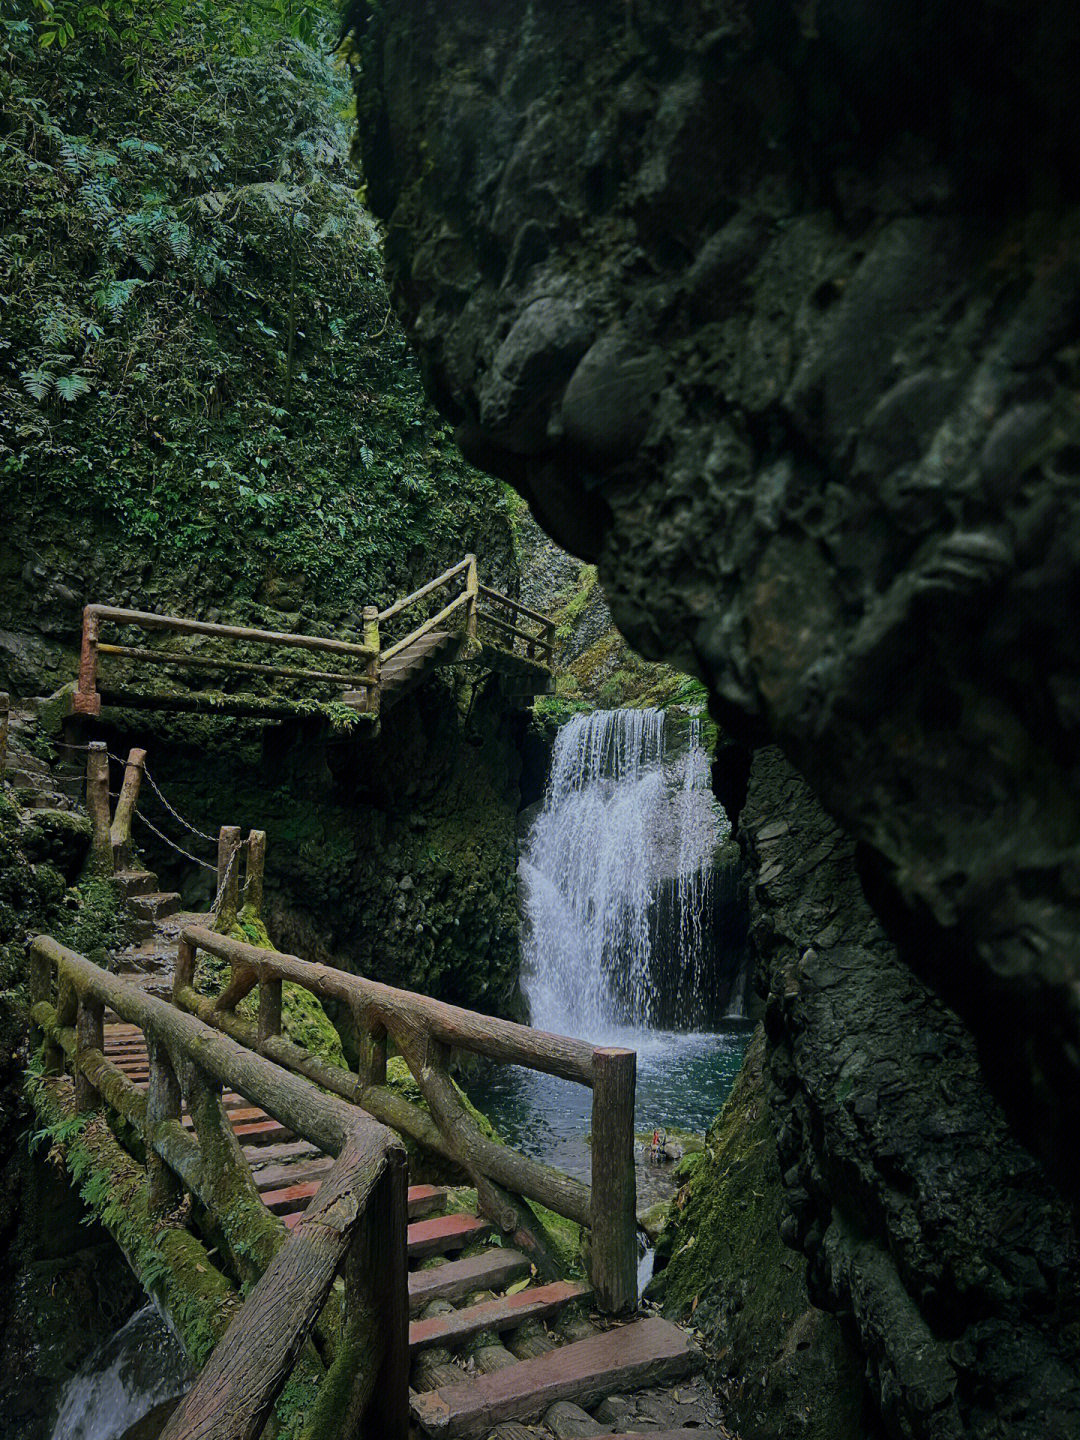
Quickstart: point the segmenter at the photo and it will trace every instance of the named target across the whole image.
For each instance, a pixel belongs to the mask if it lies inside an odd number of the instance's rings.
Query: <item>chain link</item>
[[[222,898],[228,886],[231,873],[240,851],[248,842],[244,841],[233,850],[229,859],[224,876],[219,887],[211,908],[211,914],[217,916]]]
[[[208,834],[200,830],[179,814],[166,798],[148,770],[144,765],[143,774],[164,807],[177,822],[197,837],[213,845],[217,845],[217,837]]]
[[[182,848],[161,831],[137,808],[132,812],[148,829],[167,845],[183,857],[206,870],[216,874],[216,866],[190,853]]]

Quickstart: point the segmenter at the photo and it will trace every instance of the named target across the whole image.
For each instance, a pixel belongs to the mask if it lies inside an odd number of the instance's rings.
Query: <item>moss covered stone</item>
[[[726,1106],[708,1133],[706,1147],[690,1180],[677,1194],[673,1219],[662,1235],[657,1258],[671,1257],[649,1287],[671,1317],[693,1315],[695,1325],[705,1333],[711,1353],[711,1379],[725,1391],[742,1440],[787,1440],[793,1415],[799,1416],[799,1434],[810,1440],[861,1440],[861,1383],[858,1370],[844,1343],[837,1320],[812,1306],[807,1296],[804,1258],[785,1248],[778,1235],[782,1199],[781,1180],[763,1083],[764,1032],[758,1027]]]

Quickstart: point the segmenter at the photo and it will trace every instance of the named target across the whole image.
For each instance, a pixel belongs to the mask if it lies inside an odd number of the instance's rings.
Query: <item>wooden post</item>
[[[31,999],[32,1005],[42,1002],[52,1002],[52,964],[48,957],[31,948]],[[43,1050],[44,1073],[50,1075],[61,1074],[63,1070],[63,1050],[48,1033],[40,1032]]]
[[[93,873],[100,875],[113,875],[113,854],[110,836],[109,761],[105,742],[94,741],[88,746],[86,792],[86,801],[92,824],[89,864]]]
[[[178,1003],[177,998],[183,989],[193,984],[196,956],[195,947],[185,940],[181,938],[178,943],[177,954],[174,971],[173,986],[172,992],[174,1003]]]
[[[239,897],[239,861],[237,854],[241,845],[241,831],[239,826],[221,826],[219,834],[217,866],[217,880],[219,895],[217,903],[214,927],[219,933],[229,934],[236,922]]]
[[[92,1049],[103,1053],[104,1047],[103,1018],[104,1014],[104,1002],[89,994],[85,994],[79,1000],[76,1025],[75,1098],[77,1113],[83,1113],[99,1108],[102,1102],[98,1093],[81,1069],[80,1062],[84,1053]]]
[[[637,1236],[633,1125],[636,1078],[636,1052],[618,1048],[599,1048],[593,1051],[594,1067],[592,1118],[591,1274],[598,1308],[605,1313],[621,1313],[637,1307]]]
[[[282,1023],[282,980],[270,980],[260,984],[257,1041],[260,1052],[268,1039],[280,1035]]]
[[[478,603],[479,587],[477,562],[475,554],[466,556],[468,563],[465,592],[470,597],[466,609],[467,616],[466,623],[466,637],[471,642],[475,642],[477,638],[478,616]]]
[[[166,1047],[152,1035],[148,1035],[150,1069],[147,1105],[147,1123],[149,1127],[166,1120],[181,1120],[182,1100],[180,1084]],[[170,1213],[183,1197],[183,1186],[173,1171],[151,1146],[147,1144],[147,1170],[151,1208],[159,1215]]]
[[[363,1086],[375,1085],[382,1086],[386,1084],[387,1066],[387,1033],[384,1027],[372,1019],[364,1007],[357,1006],[352,1010],[357,1034],[359,1055],[358,1075]]]
[[[92,606],[86,606],[83,613],[83,626],[77,687],[72,702],[73,713],[93,716],[100,715],[101,699],[97,689],[97,668],[98,660],[97,647],[100,625],[100,621]]]
[[[252,912],[257,916],[261,916],[263,902],[265,861],[267,840],[266,832],[259,830],[251,830],[248,837],[246,874],[244,890],[244,907]]]
[[[380,666],[379,654],[381,646],[378,608],[374,606],[365,606],[363,610],[363,644],[374,651],[374,656],[368,663],[365,672],[368,678],[374,682],[366,687],[366,695],[364,707],[366,713],[377,716],[379,714],[381,697],[379,684]]]
[[[393,1149],[387,1156],[386,1167],[370,1199],[365,1224],[353,1248],[346,1274],[346,1319],[354,1292],[350,1293],[350,1278],[355,1286],[358,1272],[371,1287],[383,1345],[382,1360],[364,1419],[364,1433],[388,1437],[406,1437],[409,1433],[409,1372],[410,1368],[407,1239],[407,1213],[408,1165],[404,1149]]]
[[[0,692],[0,780],[2,780],[6,769],[6,757],[8,737],[10,702],[7,692]]]
[[[132,748],[129,753],[110,831],[110,840],[114,869],[126,868],[131,859],[131,831],[132,817],[136,807],[145,764],[146,750]]]

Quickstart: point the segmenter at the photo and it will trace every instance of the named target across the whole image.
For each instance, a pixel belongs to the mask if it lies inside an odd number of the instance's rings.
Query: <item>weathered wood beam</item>
[[[594,1285],[598,1308],[608,1313],[620,1313],[637,1307],[637,1271],[636,1181],[633,1126],[636,1078],[636,1053],[630,1049],[602,1048],[595,1051],[591,1146],[592,1180],[590,1274]]]
[[[100,876],[112,876],[114,868],[110,837],[109,762],[105,742],[93,741],[89,744],[87,755],[86,802],[92,825],[92,831],[88,864],[93,873]]]
[[[391,619],[405,609],[413,605],[433,591],[451,580],[468,568],[470,561],[473,557],[467,557],[442,574],[410,594],[394,603],[378,615],[379,622],[385,622]]]
[[[93,992],[125,1020],[165,1042],[174,1059],[186,1055],[253,1104],[261,1106],[271,1117],[329,1154],[336,1155],[357,1123],[367,1127],[380,1144],[398,1144],[384,1127],[334,1095],[321,1093],[316,1087],[167,1002],[157,999],[103,970],[49,937],[37,936],[31,943],[32,950],[46,957],[77,990]]]
[[[244,908],[251,911],[257,916],[261,916],[264,892],[264,881],[267,840],[266,832],[262,830],[250,830],[247,843],[247,858],[243,897]]]
[[[360,1126],[345,1137],[337,1160],[287,1243],[252,1289],[242,1312],[215,1349],[199,1378],[165,1426],[161,1440],[256,1440],[318,1317],[391,1153],[401,1153],[396,1143],[392,1146]],[[376,1325],[363,1366],[374,1377],[380,1367],[386,1339]]]
[[[192,924],[181,931],[184,941],[237,965],[252,965],[261,977],[292,980],[319,996],[334,999],[365,1010],[384,1023],[396,1019],[407,1025],[421,1025],[435,1038],[446,1044],[507,1063],[518,1064],[591,1086],[593,1078],[593,1048],[582,1041],[537,1030],[495,1017],[484,1015],[275,951],[265,950]]]
[[[256,662],[244,662],[225,657],[212,657],[103,643],[98,642],[97,654],[144,661],[148,663],[177,668],[198,668],[224,670],[232,673],[265,675],[270,677],[291,678],[362,687],[372,682],[363,674],[332,672],[296,667],[278,666]]]
[[[146,757],[146,750],[133,748],[129,752],[110,831],[110,841],[114,869],[123,868],[127,863],[130,856],[132,817],[136,808]]]
[[[146,630],[168,630],[176,633],[210,635],[233,640],[354,656],[366,661],[371,658],[365,646],[331,638],[261,630],[252,628],[226,625],[100,605],[87,606],[85,612],[99,623],[107,621],[119,625],[129,625]]]
[[[470,594],[464,590],[459,596],[401,640],[380,655],[380,661],[382,665],[439,625],[460,608],[470,602]]]

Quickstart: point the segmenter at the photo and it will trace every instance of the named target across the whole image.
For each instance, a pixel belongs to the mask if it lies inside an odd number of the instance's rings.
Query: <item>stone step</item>
[[[162,919],[179,911],[181,898],[179,892],[157,892],[145,893],[129,897],[127,902],[130,910],[136,917],[152,921]]]
[[[155,873],[144,870],[127,869],[118,871],[114,876],[114,882],[124,899],[151,894],[159,891],[159,880]]]
[[[413,1185],[408,1188],[408,1219],[414,1219],[444,1212],[446,1207],[448,1192],[446,1187],[426,1185]]]
[[[436,1346],[452,1349],[483,1331],[500,1332],[518,1327],[525,1322],[555,1314],[570,1302],[587,1298],[592,1292],[588,1286],[568,1281],[559,1281],[480,1303],[446,1314],[411,1322],[409,1340],[411,1350],[416,1351]]]
[[[478,1290],[498,1291],[531,1274],[532,1266],[526,1255],[513,1249],[492,1247],[476,1255],[448,1262],[433,1268],[412,1272],[409,1276],[409,1311],[415,1315],[432,1300],[441,1299],[452,1301],[459,1300]]]
[[[408,1225],[408,1255],[412,1261],[462,1248],[466,1245],[487,1236],[492,1230],[491,1223],[472,1214],[451,1214],[414,1222]]]
[[[538,1419],[554,1401],[570,1398],[585,1406],[613,1392],[623,1393],[648,1386],[668,1383],[701,1368],[703,1356],[686,1333],[668,1321],[650,1317],[558,1348],[547,1354],[411,1397],[411,1411],[422,1428],[431,1436],[462,1437],[486,1435],[499,1421]]]

